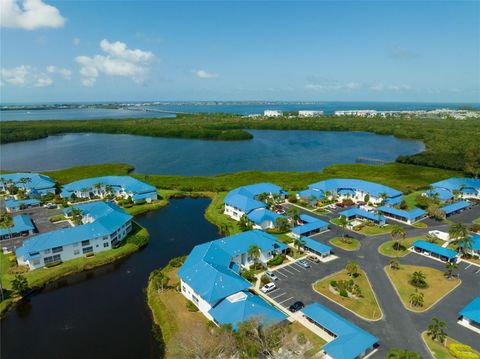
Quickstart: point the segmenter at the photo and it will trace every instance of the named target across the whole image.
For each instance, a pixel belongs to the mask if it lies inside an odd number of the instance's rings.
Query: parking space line
[[[291,272],[284,267],[282,268],[281,269],[291,274],[292,275],[296,274],[292,272]]]
[[[281,272],[279,271],[281,270],[277,270],[275,273],[279,274],[286,278],[288,278],[288,276]]]
[[[299,270],[295,267],[292,265],[296,263],[292,263],[289,267],[289,268],[298,272],[300,272],[300,270]]]
[[[465,270],[472,266],[472,264],[469,264],[466,268],[465,266]]]
[[[307,270],[307,268],[303,268],[305,267],[299,265],[295,263],[294,262],[295,265],[304,270]],[[299,272],[300,272],[297,268],[296,270]]]
[[[286,299],[277,303],[281,304],[289,300],[293,299],[293,297],[290,297]]]
[[[273,299],[279,298],[280,297],[286,294],[286,292],[282,292],[284,293],[278,295],[274,297],[270,297]]]

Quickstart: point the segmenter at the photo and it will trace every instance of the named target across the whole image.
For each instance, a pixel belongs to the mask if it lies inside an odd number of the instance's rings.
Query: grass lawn
[[[303,334],[306,338],[310,344],[311,348],[307,350],[304,354],[304,358],[310,358],[316,355],[327,342],[317,335],[306,328],[298,322],[292,322],[289,327],[291,331],[291,335],[298,337],[299,334]]]
[[[57,182],[61,184],[69,183],[77,180],[94,177],[107,176],[118,176],[127,175],[135,168],[131,165],[127,164],[101,164],[97,165],[87,165],[74,167],[66,169],[44,172],[42,173],[53,178]]]
[[[425,240],[425,236],[419,236],[407,238],[401,241],[402,246],[400,250],[395,250],[394,245],[397,241],[391,240],[386,242],[379,246],[378,251],[382,254],[389,257],[402,257],[410,253],[408,249],[411,245],[411,244],[417,240]],[[437,241],[436,244],[441,244],[442,241]]]
[[[410,210],[417,206],[417,203],[416,198],[420,195],[421,195],[423,191],[419,190],[421,191],[415,191],[403,196],[403,200],[404,200],[408,207],[407,210]]]
[[[352,278],[344,270],[342,271],[318,281],[314,284],[314,289],[321,294],[322,294],[334,302],[341,305],[355,313],[361,317],[368,320],[379,320],[382,316],[382,312],[378,304],[365,272],[361,269],[357,278],[354,278],[355,283],[358,284],[362,292],[362,297],[357,299],[343,297],[330,291],[329,287],[332,280],[348,280]]]
[[[277,239],[279,241],[286,244],[289,244],[294,242],[294,239],[290,237],[286,234],[274,234],[274,235]]]
[[[167,205],[169,200],[165,200],[161,199],[163,200],[158,200],[151,203],[146,203],[139,205],[134,205],[131,207],[127,208],[123,208],[126,212],[134,216],[150,211],[158,209],[163,207]]]
[[[444,344],[434,341],[424,332],[422,334],[422,338],[429,349],[434,355],[435,359],[457,359],[449,353],[448,349],[448,345],[453,344],[459,344],[459,342],[449,337],[446,338],[446,342]],[[480,354],[478,352],[474,351],[476,354]]]
[[[414,227],[419,228],[428,228],[428,225],[424,222],[420,221],[418,222],[417,222],[411,225]]]
[[[480,218],[478,218],[474,220],[473,223],[476,224],[480,224]]]
[[[232,235],[241,232],[237,222],[228,216],[224,214],[224,204],[223,200],[226,195],[226,192],[222,192],[220,193],[210,193],[210,197],[212,198],[212,202],[210,204],[207,208],[205,214],[205,218],[210,222],[214,224],[219,228],[220,232],[226,235]]]
[[[181,293],[174,289],[179,283],[179,279],[176,274],[179,268],[171,267],[167,267],[164,271],[170,279],[168,284],[168,288],[158,292],[154,287],[150,278],[147,289],[147,298],[148,304],[152,312],[155,323],[160,326],[162,335],[163,342],[165,343],[166,355],[167,359],[175,357],[171,353],[172,346],[168,344],[177,332],[188,332],[194,326],[198,326],[207,330],[207,320],[199,311],[195,312],[188,311],[186,307],[187,300]]]
[[[331,219],[330,222],[333,224],[341,227],[340,220],[339,218],[333,218],[335,219]]]
[[[393,226],[391,225],[386,225],[382,227],[378,226],[374,225],[376,226],[365,226],[360,230],[355,232],[360,233],[369,236],[379,235],[382,234],[386,234],[391,232]]]
[[[30,288],[39,288],[48,283],[69,275],[98,267],[110,263],[135,252],[148,243],[149,236],[146,229],[133,222],[133,227],[132,231],[122,245],[117,248],[95,254],[93,257],[82,257],[68,261],[56,266],[49,268],[42,268],[30,271],[23,274],[27,279]],[[12,274],[8,274],[8,270],[14,262],[10,262],[8,258],[14,255],[7,256],[0,253],[1,265],[1,279],[3,287],[8,293],[11,293],[11,281],[16,277]],[[5,305],[2,301],[0,308],[3,308]]]
[[[388,265],[385,268],[386,273],[396,289],[405,307],[416,312],[422,312],[427,310],[462,282],[458,279],[454,278],[449,280],[446,279],[443,272],[430,267],[406,265],[401,265],[400,270],[392,270]],[[420,292],[424,293],[424,307],[411,307],[409,303],[409,295],[414,292],[415,287],[408,282],[415,271],[420,271],[425,274],[428,287],[424,289],[419,289]]]
[[[354,251],[359,250],[360,246],[360,241],[354,238],[348,238],[346,239],[352,243],[346,243],[342,241],[343,237],[337,237],[332,239],[328,242],[335,246],[348,251]]]

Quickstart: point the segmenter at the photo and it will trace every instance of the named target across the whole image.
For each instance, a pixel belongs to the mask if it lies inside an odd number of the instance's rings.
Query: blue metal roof
[[[443,188],[451,191],[455,190],[459,190],[463,188],[471,188],[480,191],[480,179],[470,178],[451,178],[444,180],[431,184],[432,187],[437,188]]]
[[[413,247],[417,248],[445,257],[449,259],[455,258],[458,254],[456,251],[446,248],[440,246],[435,244],[420,240],[418,240],[412,243]]]
[[[283,193],[282,188],[278,186],[271,183],[258,183],[250,185],[239,187],[229,192],[224,199],[224,203],[239,209],[246,213],[258,208],[263,208],[268,207],[266,203],[256,200],[255,197],[263,193],[279,194]]]
[[[36,173],[12,173],[8,174],[1,174],[0,177],[4,181],[2,182],[6,183],[11,180],[17,187],[30,189],[31,190],[41,190],[50,189],[55,187],[55,183],[50,177]],[[27,184],[20,183],[20,178],[29,178],[31,182],[25,183]]]
[[[444,211],[446,215],[450,214],[457,211],[467,208],[471,206],[471,203],[467,201],[459,201],[444,206],[439,209],[443,211]]]
[[[295,227],[290,231],[293,233],[299,235],[301,235],[305,233],[319,229],[326,228],[324,229],[328,228],[329,224],[327,222],[320,220],[317,219],[316,221],[307,223],[300,226]]]
[[[300,214],[300,220],[307,223],[319,221],[320,219],[309,215],[307,214]]]
[[[473,235],[471,236],[472,242],[468,247],[470,249],[477,250],[475,251],[480,251],[480,235]],[[460,246],[463,247],[463,243],[460,243]]]
[[[439,200],[444,201],[448,200],[454,197],[451,191],[444,188],[438,187],[437,188],[433,188],[425,193],[429,196],[432,197],[438,197]]]
[[[0,234],[1,236],[10,234],[19,233],[25,231],[33,230],[34,226],[31,220],[29,215],[24,214],[20,215],[13,216],[12,220],[13,222],[13,226],[8,228],[0,228]]]
[[[402,193],[399,191],[390,187],[380,184],[372,182],[356,179],[343,179],[335,178],[319,182],[309,185],[309,188],[314,189],[320,190],[324,192],[328,191],[331,192],[337,192],[337,194],[339,190],[344,190],[348,189],[355,190],[359,190],[368,193],[373,196],[378,197],[384,192],[388,197],[393,197],[402,196]]]
[[[109,235],[132,219],[133,217],[115,204],[108,202],[92,202],[84,204],[76,205],[74,207],[82,211],[82,215],[89,216],[94,220],[93,222],[41,234],[23,242],[23,248],[20,253],[26,253],[28,259],[28,253],[32,253],[48,249],[55,247],[67,245],[107,235]],[[17,257],[19,252],[17,251]]]
[[[231,264],[232,258],[243,253],[248,253],[249,247],[254,244],[258,246],[263,252],[273,250],[281,251],[288,248],[288,246],[276,240],[274,236],[258,230],[254,230],[245,232],[213,241],[194,247],[187,259],[178,272],[179,277],[206,301],[212,304],[233,294],[251,287],[251,284],[240,276]]]
[[[96,184],[101,184],[105,186],[110,186],[114,189],[119,188],[123,188],[127,192],[136,194],[156,192],[156,188],[155,187],[129,176],[104,176],[102,177],[97,177],[84,179],[67,184],[63,188],[62,195],[76,191],[80,191],[85,188],[93,189]]]
[[[256,209],[250,212],[247,216],[251,221],[258,225],[265,221],[271,221],[274,223],[279,218],[285,218],[284,216],[276,213],[267,209],[262,208],[260,209]]]
[[[378,211],[398,216],[404,218],[412,220],[416,219],[426,214],[427,213],[423,210],[418,208],[411,209],[413,210],[407,211],[388,206],[382,206],[377,208]]]
[[[309,188],[308,189],[301,191],[297,193],[300,198],[304,198],[308,199],[312,197],[318,200],[319,200],[325,197],[323,191],[316,190]]]
[[[301,240],[304,241],[306,247],[311,249],[321,254],[328,253],[333,249],[329,246],[308,237],[301,237]]]
[[[379,341],[378,339],[370,334],[319,303],[314,303],[305,307],[302,311],[305,315],[312,319],[323,327],[334,333],[337,337],[322,348],[328,355],[336,359],[352,359],[356,358]]]
[[[479,296],[475,298],[466,306],[459,312],[460,315],[478,323],[480,323],[480,296]]]
[[[237,330],[238,324],[254,317],[259,319],[262,324],[275,324],[287,318],[287,316],[260,297],[249,292],[246,291],[234,296],[239,298],[225,298],[208,312],[220,325],[225,324],[232,324],[234,330]]]
[[[134,202],[142,200],[147,198],[151,198],[152,196],[157,194],[156,190],[151,192],[144,193],[138,194],[134,194],[132,197],[132,199]]]
[[[363,210],[359,208],[353,208],[346,210],[339,213],[341,216],[344,216],[348,218],[355,217],[360,217],[368,219],[376,222],[380,222],[385,221],[385,217],[383,215],[370,212]]]
[[[5,201],[6,208],[10,209],[13,208],[17,208],[21,206],[22,204],[26,206],[31,205],[40,204],[40,202],[38,199],[34,199],[18,200],[10,199]]]

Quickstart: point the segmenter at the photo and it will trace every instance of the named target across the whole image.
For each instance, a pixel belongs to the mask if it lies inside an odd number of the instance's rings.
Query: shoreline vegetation
[[[132,230],[125,240],[116,248],[106,251],[97,253],[91,257],[83,257],[64,262],[52,267],[39,269],[32,271],[28,271],[20,274],[26,278],[28,282],[28,288],[22,295],[14,292],[12,286],[12,282],[15,278],[15,274],[11,270],[17,268],[13,253],[8,255],[0,253],[1,270],[0,275],[5,299],[0,302],[0,318],[8,310],[11,305],[46,285],[64,277],[86,271],[105,265],[113,263],[134,253],[148,245],[149,239],[148,231],[137,223],[133,222]]]
[[[386,118],[361,118],[353,116],[326,116],[307,118],[284,118],[272,119],[244,118],[234,114],[211,114],[181,115],[175,118],[155,119],[93,120],[57,120],[35,121],[3,121],[0,136],[0,143],[4,144],[8,143],[46,138],[51,135],[71,133],[94,133],[125,134],[156,137],[226,141],[250,140],[254,136],[247,130],[300,130],[369,132],[381,135],[392,135],[398,138],[422,141],[426,147],[425,151],[411,156],[399,156],[396,162],[456,170],[468,170],[471,162],[478,161],[479,146],[476,141],[480,135],[479,119],[456,120],[450,119],[427,119],[406,117]]]

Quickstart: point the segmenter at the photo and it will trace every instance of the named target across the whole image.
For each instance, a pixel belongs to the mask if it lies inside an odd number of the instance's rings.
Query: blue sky
[[[165,100],[299,100],[480,102],[480,2],[474,1],[381,1],[377,2],[315,1],[302,2],[236,1],[197,2],[0,0],[2,5],[1,60],[1,102]]]

